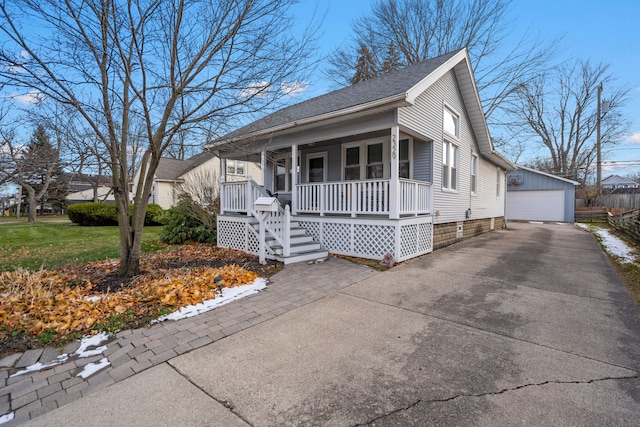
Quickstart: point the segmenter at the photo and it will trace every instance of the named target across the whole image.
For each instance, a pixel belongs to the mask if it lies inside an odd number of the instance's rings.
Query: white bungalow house
[[[218,219],[218,245],[258,254],[262,249],[266,258],[278,259],[288,263],[325,256],[327,252],[380,260],[387,254],[400,261],[421,255],[459,240],[503,226],[505,210],[506,171],[515,167],[494,150],[479,99],[466,49],[461,49],[282,109],[210,143],[207,147],[228,159],[241,158],[250,152],[260,156],[264,187],[252,181],[221,184],[221,209]],[[280,203],[277,213],[262,213],[255,202],[259,198],[262,205],[273,192]],[[258,224],[261,216],[266,230],[261,241]]]
[[[155,173],[151,196],[149,202],[157,204],[164,209],[168,209],[177,203],[179,195],[184,192],[189,193],[198,202],[204,205],[211,204],[218,195],[221,172],[221,160],[212,153],[208,152],[203,152],[184,160],[169,158],[161,158]],[[226,164],[226,176],[228,181],[246,181],[251,177],[256,177],[259,181],[261,176],[260,165],[242,160],[228,160]],[[140,169],[138,169],[131,184],[131,195],[135,194],[137,184],[139,179]]]

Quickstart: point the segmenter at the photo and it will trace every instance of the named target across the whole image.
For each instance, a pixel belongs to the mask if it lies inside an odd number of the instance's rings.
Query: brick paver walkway
[[[87,358],[75,359],[41,371],[10,377],[14,372],[39,361],[45,363],[55,360],[61,351],[57,349],[31,350],[24,353],[6,357],[0,361],[0,417],[13,412],[15,418],[1,427],[15,425],[61,406],[179,355],[209,344],[242,330],[317,300],[376,274],[375,270],[337,258],[329,258],[324,262],[316,264],[301,263],[290,265],[272,277],[268,287],[260,293],[249,296],[197,316],[177,321],[166,321],[149,327],[119,332],[114,340],[107,343],[107,348],[102,354]],[[110,365],[85,379],[77,376],[86,364],[98,361],[105,357],[109,359]],[[62,351],[70,354],[78,347],[76,342]]]

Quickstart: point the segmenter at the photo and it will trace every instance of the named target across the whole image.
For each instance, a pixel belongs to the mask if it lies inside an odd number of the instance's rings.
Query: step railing
[[[291,213],[288,205],[284,208],[278,205],[278,211],[269,213],[264,220],[264,224],[265,228],[283,248],[283,256],[290,256]],[[245,192],[250,200],[249,205],[251,214],[260,221],[263,221],[262,215],[253,208],[254,204],[258,197],[271,197],[262,186],[258,185],[255,181],[250,179],[247,183],[249,190]],[[264,242],[260,242],[262,245]]]

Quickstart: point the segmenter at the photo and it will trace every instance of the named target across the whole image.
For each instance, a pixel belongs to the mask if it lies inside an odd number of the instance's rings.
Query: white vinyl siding
[[[473,131],[464,106],[455,73],[451,71],[438,80],[416,99],[413,106],[399,108],[398,113],[398,123],[425,136],[425,139],[433,141],[433,155],[435,166],[432,179],[434,191],[434,211],[439,210],[441,215],[434,217],[435,224],[465,220],[465,211],[471,207],[473,219],[504,216],[504,198],[496,199],[496,166],[478,155],[478,173],[476,197],[471,197],[471,180],[466,177],[471,177],[472,153],[479,153]],[[443,186],[442,177],[443,141],[448,140],[443,128],[443,110],[446,106],[460,114],[459,129],[459,138],[455,141],[459,148],[458,157],[458,192],[440,190]],[[420,143],[416,143],[415,152],[416,170],[413,177],[422,175],[418,158],[420,152],[425,151]]]

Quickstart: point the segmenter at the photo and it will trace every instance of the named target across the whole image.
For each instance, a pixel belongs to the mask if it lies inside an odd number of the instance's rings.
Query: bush
[[[216,220],[215,215],[209,212],[197,203],[187,195],[181,195],[178,204],[168,210],[165,215],[166,222],[163,230],[159,237],[163,242],[171,244],[181,244],[189,242],[195,242],[216,244]]]
[[[88,203],[75,204],[68,207],[68,215],[70,220],[74,223],[83,226],[109,226],[118,225],[117,214],[115,205],[109,205],[101,203],[90,202]]]
[[[69,219],[74,223],[83,226],[118,226],[117,210],[115,205],[101,203],[89,202],[87,203],[82,203],[69,206],[68,211]],[[148,204],[145,215],[144,226],[155,226],[163,224],[164,211],[158,204]],[[133,205],[130,205],[130,212],[129,216],[131,217],[133,212]]]

